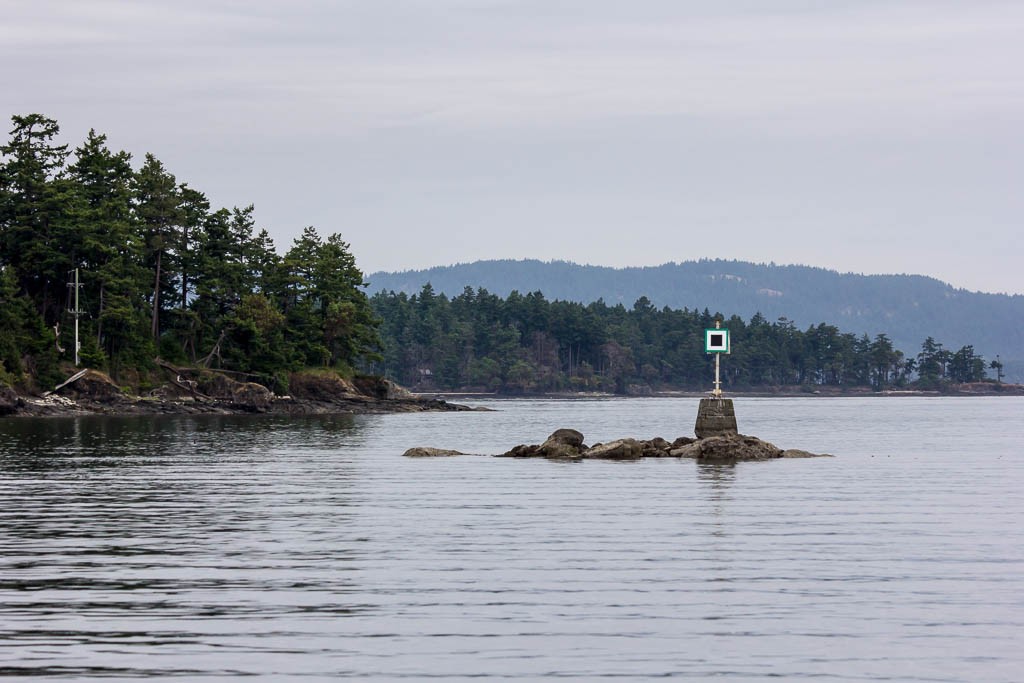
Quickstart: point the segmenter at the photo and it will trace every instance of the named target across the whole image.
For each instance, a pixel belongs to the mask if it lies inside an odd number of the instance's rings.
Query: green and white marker
[[[715,354],[715,372],[714,389],[711,394],[716,398],[722,397],[720,375],[720,354],[728,354],[731,352],[729,331],[721,328],[721,321],[715,320],[715,328],[711,329],[705,329],[705,349],[706,353]]]

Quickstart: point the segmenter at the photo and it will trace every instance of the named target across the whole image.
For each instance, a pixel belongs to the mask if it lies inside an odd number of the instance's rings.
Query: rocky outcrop
[[[560,429],[552,433],[538,449],[538,455],[551,458],[578,457],[586,448],[583,442],[583,434],[577,430],[569,429]]]
[[[529,445],[521,444],[514,447],[504,454],[505,457],[542,457],[558,459],[567,459],[579,458],[587,448],[583,441],[583,434],[577,430],[569,429],[560,429],[553,432],[541,445]]]
[[[23,401],[11,387],[0,384],[0,416],[13,414],[23,405]]]
[[[238,382],[220,373],[212,372],[205,372],[200,375],[197,385],[198,390],[207,396],[227,403],[248,412],[267,412],[270,408],[273,401],[273,393],[262,385],[250,382]]]
[[[768,460],[782,457],[783,450],[770,443],[755,437],[738,434],[729,434],[698,439],[692,443],[672,451],[672,455],[676,457],[684,457],[702,460],[722,460],[747,461]]]
[[[384,400],[403,399],[411,399],[415,396],[409,391],[403,387],[385,378],[377,376],[358,376],[353,379],[353,384],[358,393],[376,399]]]
[[[59,386],[53,393],[57,395],[76,400],[85,400],[101,404],[110,404],[130,401],[124,391],[106,374],[95,370],[87,369],[78,373],[70,380]]]
[[[431,447],[415,447],[407,450],[403,455],[407,457],[445,457],[461,455],[465,455],[464,453],[454,450],[433,448]]]
[[[788,458],[822,457],[817,454],[797,449],[784,450],[770,443],[753,436],[726,433],[699,439],[680,437],[671,442],[659,437],[646,440],[623,438],[587,447],[583,442],[583,434],[576,430],[562,429],[555,431],[542,445],[517,445],[498,457],[540,457],[552,459],[588,459],[633,460],[649,457],[691,458],[702,461],[717,462],[755,461]]]
[[[354,385],[333,372],[316,372],[306,371],[291,373],[288,378],[288,392],[290,396],[300,400],[327,401],[357,396],[359,392]]]

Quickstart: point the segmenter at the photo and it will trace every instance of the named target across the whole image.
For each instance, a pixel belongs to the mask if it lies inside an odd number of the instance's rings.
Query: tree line
[[[288,372],[308,366],[329,366],[346,372],[377,357],[377,325],[364,292],[363,277],[348,246],[337,233],[324,237],[308,226],[282,257],[265,229],[256,230],[252,206],[214,209],[204,193],[177,179],[156,157],[148,153],[137,170],[127,152],[110,150],[106,136],[92,130],[77,149],[59,143],[59,123],[40,114],[14,115],[9,139],[0,153],[0,382],[48,388],[63,377],[74,354],[73,269],[79,269],[78,314],[81,364],[138,380],[154,368],[154,358],[232,369],[260,376],[280,390]]]
[[[518,393],[565,391],[605,391],[631,394],[659,388],[708,388],[713,374],[713,358],[704,352],[704,331],[720,319],[731,334],[732,352],[722,364],[723,380],[728,387],[803,386],[870,387],[876,390],[902,387],[939,388],[947,384],[985,380],[987,364],[969,345],[951,353],[929,336],[918,354],[910,356],[895,348],[886,334],[856,336],[824,322],[801,330],[784,317],[772,322],[757,313],[749,321],[704,310],[656,308],[643,296],[629,308],[600,301],[589,304],[547,299],[540,291],[524,294],[514,291],[506,298],[470,287],[450,299],[427,283],[418,294],[379,292],[369,300],[381,322],[382,356],[373,369],[409,386],[441,390],[473,390]]]
[[[75,356],[73,325],[78,320],[81,365],[106,370],[123,384],[145,387],[158,360],[241,371],[277,391],[286,391],[289,373],[309,366],[381,374],[413,387],[513,392],[588,391],[636,392],[651,388],[707,388],[712,360],[703,352],[703,330],[721,318],[732,334],[734,351],[722,368],[729,387],[802,386],[936,387],[985,379],[986,362],[969,345],[951,353],[929,336],[915,356],[904,355],[885,334],[859,337],[824,323],[801,330],[784,317],[771,323],[758,313],[748,321],[697,310],[657,308],[644,296],[631,306],[549,300],[540,292],[499,296],[471,287],[450,299],[427,284],[415,295],[381,292],[367,299],[364,278],[348,246],[337,232],[324,237],[308,226],[281,256],[265,229],[256,230],[252,206],[214,209],[204,193],[179,180],[151,153],[135,168],[128,152],[110,150],[105,136],[92,130],[76,149],[60,143],[58,122],[38,114],[13,116],[9,140],[0,147],[0,382],[45,390],[66,377]],[[79,271],[78,309],[70,283]]]

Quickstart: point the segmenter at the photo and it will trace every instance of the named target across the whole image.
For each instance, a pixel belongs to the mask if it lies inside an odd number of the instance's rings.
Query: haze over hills
[[[601,299],[610,304],[622,303],[627,308],[644,295],[657,307],[688,308],[749,317],[759,311],[771,321],[784,316],[802,328],[823,322],[835,325],[844,331],[874,335],[885,332],[907,355],[916,355],[924,338],[931,336],[951,351],[969,343],[989,361],[1000,355],[1006,381],[1024,381],[1024,295],[989,294],[958,289],[937,279],[919,275],[864,275],[838,272],[808,266],[760,264],[739,261],[704,260],[645,267],[616,268],[575,264],[567,261],[493,260],[393,273],[379,272],[368,275],[369,293],[390,290],[415,294],[429,281],[435,291],[454,297],[467,287],[482,288],[504,297],[514,290],[524,293],[540,290],[549,299],[589,302]]]

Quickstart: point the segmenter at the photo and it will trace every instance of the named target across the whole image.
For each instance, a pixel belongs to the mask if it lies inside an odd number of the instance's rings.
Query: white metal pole
[[[75,324],[75,366],[79,366],[79,352],[80,348],[79,337],[79,270],[77,267],[74,272],[75,274],[74,282],[75,294],[75,308],[74,312]]]
[[[715,397],[721,397],[722,393],[720,387],[720,353],[715,353],[715,386],[714,393]]]

